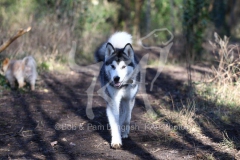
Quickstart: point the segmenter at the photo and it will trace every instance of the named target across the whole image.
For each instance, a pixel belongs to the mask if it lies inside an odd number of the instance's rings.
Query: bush
[[[218,64],[217,68],[213,66],[212,68],[214,76],[215,77],[211,80],[217,82],[221,85],[226,84],[237,82],[239,78],[240,74],[240,56],[239,49],[238,45],[229,45],[229,37],[228,39],[225,35],[223,39],[215,32],[214,34],[215,40],[215,42],[213,42],[209,41],[213,49],[213,52],[216,60]]]

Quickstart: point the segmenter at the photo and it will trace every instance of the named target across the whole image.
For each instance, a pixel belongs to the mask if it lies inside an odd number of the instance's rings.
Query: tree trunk
[[[136,39],[139,39],[140,37],[140,31],[139,27],[140,23],[140,13],[142,5],[142,0],[135,0],[135,10],[134,23],[133,30],[133,34]]]

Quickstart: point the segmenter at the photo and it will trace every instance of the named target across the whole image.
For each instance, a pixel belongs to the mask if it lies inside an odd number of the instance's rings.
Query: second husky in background
[[[32,56],[28,56],[20,60],[10,60],[7,58],[3,61],[2,65],[2,69],[4,74],[6,78],[10,84],[11,88],[15,88],[15,83],[17,80],[19,88],[22,88],[25,84],[25,82],[29,83],[31,87],[31,90],[35,90],[35,84],[37,77],[36,63],[33,57]]]
[[[104,91],[104,98],[107,103],[107,114],[108,118],[111,128],[111,136],[112,134],[111,146],[116,149],[121,147],[122,143],[121,138],[127,138],[130,131],[130,127],[131,113],[134,106],[135,101],[135,97],[138,91],[139,86],[137,82],[141,81],[140,80],[140,72],[133,72],[138,66],[138,61],[135,56],[134,51],[131,45],[132,40],[132,36],[125,32],[117,32],[110,37],[107,43],[105,43],[96,51],[95,58],[97,62],[103,61],[104,62],[100,72],[100,78],[102,87],[105,86],[106,88]]]

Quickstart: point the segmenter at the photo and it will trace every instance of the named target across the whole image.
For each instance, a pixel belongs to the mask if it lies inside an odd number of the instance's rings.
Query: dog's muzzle
[[[114,87],[118,87],[117,88],[121,87],[121,83],[120,80],[119,82],[120,78],[119,76],[115,76],[113,79],[114,84],[113,82]]]

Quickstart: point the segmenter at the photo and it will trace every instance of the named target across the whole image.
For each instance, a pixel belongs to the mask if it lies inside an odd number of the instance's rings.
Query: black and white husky
[[[132,41],[132,36],[125,32],[117,32],[111,36],[108,41],[101,46],[95,53],[95,58],[97,62],[104,62],[100,72],[100,79],[102,87],[104,87],[104,98],[107,103],[107,114],[108,118],[111,128],[111,136],[112,134],[111,146],[116,149],[122,146],[122,138],[127,138],[130,130],[131,113],[134,106],[135,101],[135,97],[138,91],[139,86],[137,82],[141,81],[138,66],[138,61],[135,56],[134,51],[131,45]]]

